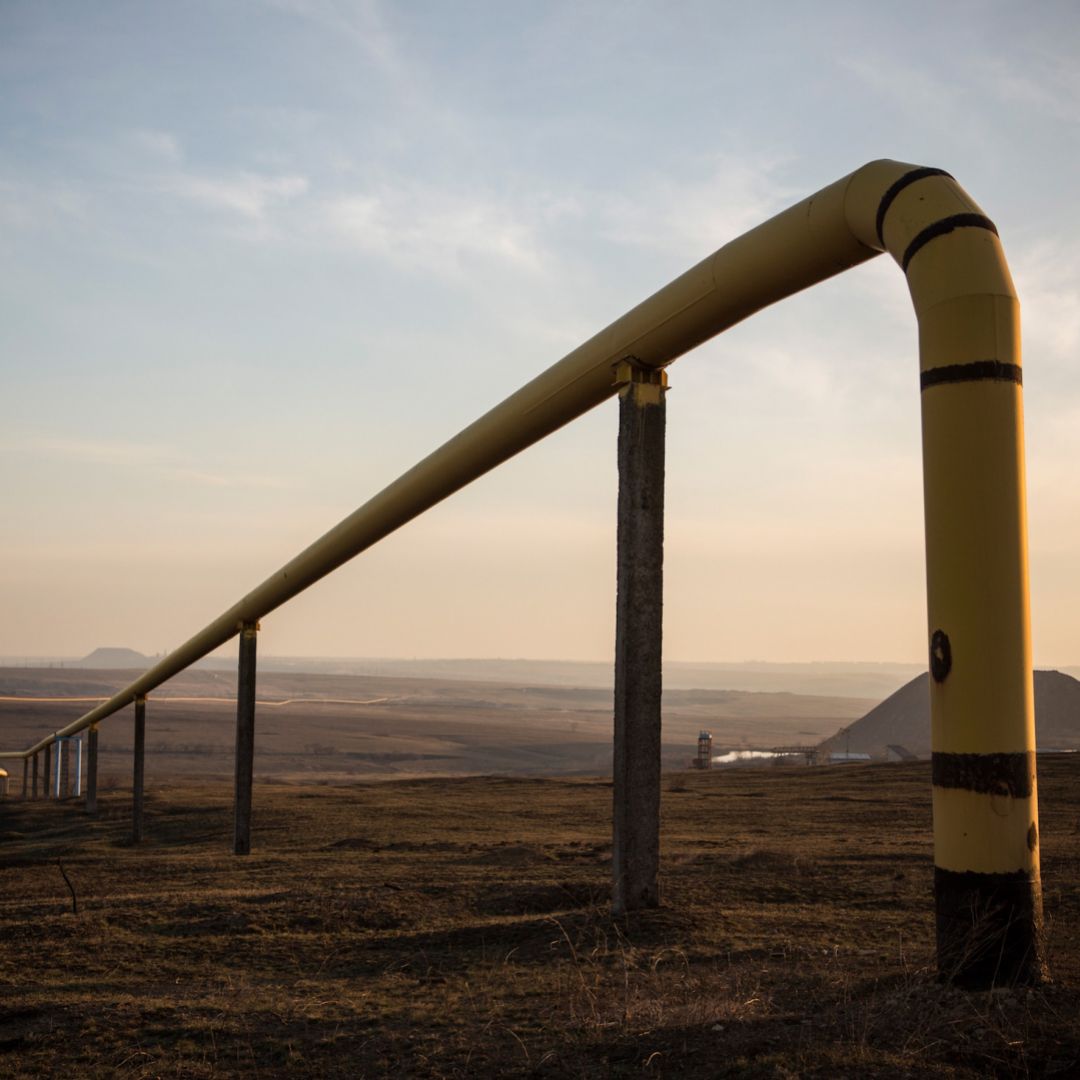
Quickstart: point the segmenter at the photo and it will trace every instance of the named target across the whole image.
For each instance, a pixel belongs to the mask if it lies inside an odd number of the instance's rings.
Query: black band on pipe
[[[885,218],[891,205],[900,192],[913,183],[925,178],[936,176],[942,176],[950,180],[954,180],[951,174],[942,169],[931,167],[921,167],[910,171],[899,178],[885,191],[878,208],[876,218],[876,232],[879,241],[884,248],[883,231]]]
[[[975,753],[951,753],[933,752],[932,757],[932,784],[940,788],[965,790],[985,794],[996,794],[1018,798],[1030,797],[1034,789],[1035,759],[1033,752],[979,754]]]
[[[990,380],[1013,382],[1023,386],[1022,369],[1019,365],[993,360],[981,360],[963,364],[947,365],[928,369],[920,373],[920,386],[922,390],[937,385],[949,383]]]
[[[959,872],[935,867],[934,880],[939,971],[945,980],[966,988],[987,990],[996,985],[1038,984],[1046,975],[1042,941],[1043,925],[1041,894],[1038,880],[1025,871],[991,873]]]
[[[915,254],[931,241],[962,227],[972,227],[986,229],[998,235],[997,228],[991,220],[983,215],[972,213],[961,213],[944,218],[923,229],[911,242],[905,252],[901,263],[902,269],[906,272],[911,261]]]

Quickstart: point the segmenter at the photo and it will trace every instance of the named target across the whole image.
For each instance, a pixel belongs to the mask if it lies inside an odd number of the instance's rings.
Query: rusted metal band
[[[921,167],[910,171],[902,176],[889,187],[884,194],[879,204],[876,216],[876,232],[879,241],[884,248],[883,230],[886,216],[894,200],[905,188],[922,179],[939,176],[952,180],[956,179],[945,170],[933,167]]]
[[[1029,798],[1034,791],[1035,757],[1034,752],[998,753],[956,753],[934,752],[932,756],[932,783],[940,788],[960,789],[978,793],[1006,795],[1018,798]]]
[[[1042,911],[1041,892],[1038,880],[1024,870],[1006,873],[958,872],[935,867],[936,930],[940,972],[945,980],[961,986],[985,989],[997,985],[1037,984],[1046,977],[1045,961],[1041,951]]]
[[[984,215],[973,213],[963,213],[946,217],[926,227],[913,238],[905,252],[901,262],[902,269],[906,272],[912,259],[922,248],[935,239],[948,234],[959,228],[980,228],[998,234],[998,230],[992,221]]]
[[[920,373],[920,386],[922,390],[938,385],[951,383],[989,380],[1011,382],[1023,386],[1022,368],[1018,365],[995,360],[980,360],[961,364],[946,365],[925,370]]]

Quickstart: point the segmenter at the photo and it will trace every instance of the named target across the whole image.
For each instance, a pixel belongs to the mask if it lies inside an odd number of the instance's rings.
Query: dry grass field
[[[253,853],[245,859],[229,855],[230,789],[220,782],[160,783],[148,791],[147,840],[136,849],[128,841],[129,794],[107,790],[95,821],[73,803],[0,804],[0,1071],[8,1077],[722,1077],[1080,1076],[1080,758],[1040,760],[1046,901],[1054,982],[1042,989],[969,994],[940,985],[933,972],[928,764],[770,768],[665,776],[661,910],[614,921],[607,910],[610,867],[610,784],[590,779],[468,778],[311,785],[257,785]],[[61,864],[79,900],[75,914]]]

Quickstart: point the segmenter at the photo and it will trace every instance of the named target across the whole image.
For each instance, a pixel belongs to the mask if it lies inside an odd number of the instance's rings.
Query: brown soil
[[[161,784],[150,788],[146,842],[130,846],[128,792],[106,791],[96,821],[72,803],[0,803],[0,1071],[10,1077],[600,1077],[604,1076],[741,1077],[1076,1076],[1080,1067],[1080,760],[1040,758],[1044,881],[1054,982],[1040,989],[966,993],[939,984],[933,969],[928,765],[922,763],[809,769],[792,767],[672,774],[665,779],[661,910],[618,921],[608,914],[611,785],[595,780],[477,778],[304,787],[262,784],[256,790],[254,854],[244,859],[227,854],[231,791],[222,783]],[[79,899],[76,915],[59,861]]]

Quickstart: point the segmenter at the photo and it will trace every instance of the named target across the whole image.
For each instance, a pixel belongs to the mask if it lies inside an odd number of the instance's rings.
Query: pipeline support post
[[[136,696],[134,703],[133,778],[132,818],[132,843],[137,844],[142,841],[144,834],[144,779],[146,696]]]
[[[613,801],[613,910],[616,915],[659,906],[659,841],[660,817],[664,481],[667,378],[665,372],[627,359],[616,365],[616,384],[620,386],[619,395],[616,647],[615,651]]]
[[[72,783],[71,770],[72,760],[70,738],[58,738],[56,742],[56,771],[57,777],[55,794],[58,799],[66,799],[70,797],[72,790]]]
[[[97,813],[97,775],[98,753],[98,726],[94,724],[87,731],[87,757],[86,798],[85,807],[86,813],[92,815]]]
[[[28,798],[28,785],[29,763],[29,758],[23,758],[23,771],[21,795],[21,800],[25,802]]]
[[[37,800],[39,796],[39,760],[38,753],[32,754],[32,799]]]
[[[50,797],[51,777],[51,753],[52,743],[47,743],[44,748],[43,759],[43,785],[44,795],[46,799]]]
[[[257,636],[260,625],[256,622],[243,622],[240,627],[239,640],[235,766],[234,833],[233,853],[237,855],[251,854],[251,820],[253,773]]]

